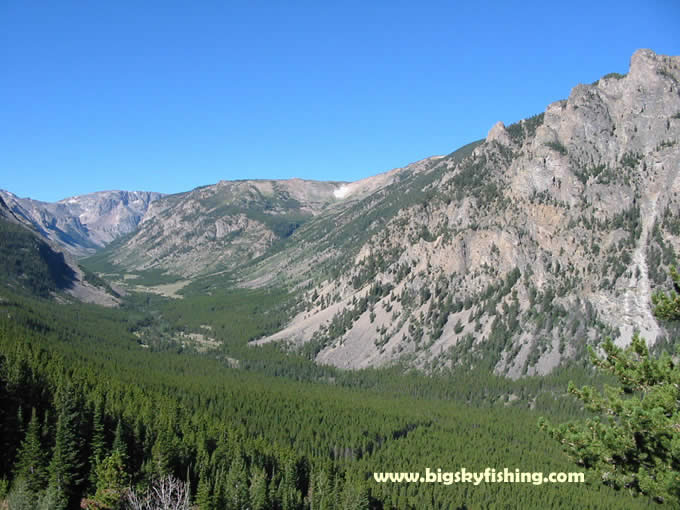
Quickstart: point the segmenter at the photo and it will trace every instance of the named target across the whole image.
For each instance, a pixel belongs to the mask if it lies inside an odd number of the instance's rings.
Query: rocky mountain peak
[[[503,122],[499,121],[491,128],[487,136],[486,141],[488,143],[495,141],[503,145],[510,145],[510,138],[506,130]]]

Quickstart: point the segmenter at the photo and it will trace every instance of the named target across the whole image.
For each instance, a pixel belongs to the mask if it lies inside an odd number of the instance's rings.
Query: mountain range
[[[45,238],[60,244],[75,256],[83,256],[90,255],[120,236],[134,231],[152,203],[162,197],[161,193],[147,192],[107,191],[72,197],[53,203],[39,201],[28,198],[20,198],[8,191],[0,190],[0,197],[15,215],[34,228]]]
[[[319,362],[346,368],[390,365],[397,362],[427,370],[451,367],[483,368],[512,377],[548,373],[567,360],[585,356],[585,347],[609,335],[625,345],[636,330],[652,342],[661,341],[669,332],[650,313],[651,293],[671,283],[666,274],[680,246],[680,59],[641,49],[633,54],[627,75],[609,74],[592,84],[577,85],[567,99],[550,104],[544,112],[511,125],[495,124],[485,138],[443,156],[436,156],[355,183],[290,180],[225,181],[173,195],[143,192],[101,192],[47,204],[0,192],[0,196],[15,220],[78,258],[97,253],[82,264],[118,285],[139,277],[240,287],[284,287],[296,298],[296,312],[281,331],[255,342],[281,342],[289,348],[301,350]]]

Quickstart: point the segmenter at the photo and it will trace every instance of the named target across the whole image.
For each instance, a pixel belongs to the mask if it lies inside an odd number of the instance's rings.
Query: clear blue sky
[[[21,195],[49,201],[98,190],[119,189],[177,192],[225,179],[298,177],[323,180],[357,180],[431,155],[447,153],[466,143],[484,137],[495,121],[513,122],[544,110],[547,103],[567,97],[574,84],[592,82],[608,72],[626,73],[632,51],[643,46],[665,54],[680,55],[680,4],[677,0],[536,2],[473,2],[281,1],[62,1],[2,0],[0,12],[0,187]]]

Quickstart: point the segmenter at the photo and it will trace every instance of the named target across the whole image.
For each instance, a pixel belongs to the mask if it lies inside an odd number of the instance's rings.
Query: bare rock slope
[[[250,275],[255,278],[278,267],[301,286],[305,308],[282,332],[262,341],[287,340],[303,347],[319,361],[343,367],[366,367],[402,361],[425,368],[456,365],[487,367],[512,376],[547,373],[566,359],[584,357],[584,347],[609,334],[625,345],[637,329],[652,342],[665,333],[650,312],[650,297],[655,288],[669,285],[665,271],[676,259],[680,236],[680,59],[640,49],[632,57],[628,75],[608,74],[594,84],[575,86],[568,99],[549,105],[544,113],[510,126],[495,124],[486,140],[472,150],[435,160],[423,173],[377,191],[332,218],[319,217],[296,232],[298,244],[258,264]]]
[[[438,159],[431,159],[355,182],[323,182],[299,179],[223,181],[187,192],[166,197],[153,203],[140,223],[138,231],[121,246],[111,251],[108,260],[114,265],[129,271],[141,271],[156,270],[184,277],[194,277],[217,271],[235,271],[251,264],[255,259],[277,252],[283,247],[297,243],[295,233],[304,225],[316,218],[336,215],[357,201],[363,199],[392,184],[404,176],[419,172],[426,166],[425,162]],[[271,281],[271,276],[280,270],[275,268],[260,282]]]

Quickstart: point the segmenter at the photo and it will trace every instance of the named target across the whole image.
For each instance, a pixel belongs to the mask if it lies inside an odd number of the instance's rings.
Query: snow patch
[[[333,191],[333,193],[335,197],[340,199],[344,198],[349,194],[351,190],[350,189],[347,185],[343,185],[339,188]]]

